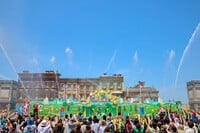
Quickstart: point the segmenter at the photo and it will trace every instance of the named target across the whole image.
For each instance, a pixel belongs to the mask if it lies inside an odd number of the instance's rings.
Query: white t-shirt
[[[65,123],[65,128],[64,133],[70,133],[71,131],[69,128],[69,122],[67,120]]]
[[[98,133],[100,126],[99,128],[99,123],[92,123],[91,128],[95,133]]]
[[[187,128],[185,131],[185,133],[195,133],[195,129],[193,128]]]
[[[86,125],[85,124],[81,126],[81,132],[84,133],[86,130]]]
[[[104,133],[104,131],[106,127],[107,126],[100,126],[99,131],[98,133]]]
[[[41,133],[49,133],[50,125],[42,127],[40,124],[38,127],[38,132]]]

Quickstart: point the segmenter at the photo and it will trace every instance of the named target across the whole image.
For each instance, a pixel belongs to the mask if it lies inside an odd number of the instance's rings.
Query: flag
[[[144,114],[144,107],[140,107],[140,114],[139,112],[140,116],[144,116],[145,112]]]
[[[28,115],[28,110],[29,112],[28,108],[29,110],[29,104],[28,100],[25,100],[24,103],[24,115]]]

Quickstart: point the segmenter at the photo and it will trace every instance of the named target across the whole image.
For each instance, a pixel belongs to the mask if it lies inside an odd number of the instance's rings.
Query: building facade
[[[124,89],[124,79],[123,75],[119,74],[108,75],[104,73],[104,74],[98,77],[92,78],[61,78],[59,73],[58,72],[50,71],[46,71],[43,73],[31,73],[28,71],[24,71],[21,73],[19,73],[18,88],[19,88],[18,99],[18,103],[23,103],[25,99],[26,100],[43,100],[47,97],[50,100],[57,98],[65,100],[65,99],[70,98],[80,100],[85,99],[99,90],[109,90],[109,93],[127,100],[127,99],[132,98],[141,98],[142,101],[148,98],[149,98],[156,101],[158,100],[158,92],[155,88],[151,87],[144,87],[144,82],[139,82],[139,84],[134,87],[129,88],[125,90]]]
[[[189,103],[191,109],[194,110],[200,110],[200,80],[194,80],[187,82],[187,91]]]
[[[100,89],[106,90],[110,89],[111,94],[122,97],[123,91],[123,86],[124,80],[122,75],[120,74],[115,74],[111,76],[106,75],[108,74],[103,74],[102,76],[95,78],[60,78],[59,83],[60,81],[59,97],[63,99],[70,98],[78,99],[87,98],[89,95],[97,90],[102,90]]]
[[[139,80],[139,82],[136,86],[132,87],[128,87],[125,91],[124,89],[123,96],[126,100],[129,99],[134,98],[138,98],[139,100],[144,101],[147,99],[152,99],[150,100],[158,101],[158,93],[160,92],[153,87],[146,87],[144,86],[144,82],[140,82]]]
[[[28,71],[22,71],[24,72],[17,74],[19,75],[18,86],[19,90],[18,97],[18,103],[23,103],[24,100],[42,100],[47,97],[50,101],[51,100],[58,97],[59,81],[60,74],[58,72],[50,71],[46,71],[43,73],[31,73]]]
[[[0,80],[0,109],[3,109],[14,110],[16,105],[17,99],[18,89],[17,84],[19,84],[15,81],[11,80]]]

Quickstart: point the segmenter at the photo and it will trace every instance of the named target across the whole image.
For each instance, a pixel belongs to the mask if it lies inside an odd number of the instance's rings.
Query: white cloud
[[[173,49],[169,52],[168,61],[170,63],[171,63],[175,56],[175,51]]]
[[[71,48],[70,49],[69,47],[65,49],[65,52],[67,56],[67,60],[69,65],[72,65],[73,64],[72,55],[73,52]]]
[[[67,55],[71,55],[72,53],[72,49],[71,48],[67,48],[66,47],[65,52]]]
[[[135,51],[133,58],[135,64],[137,64],[139,59],[138,57],[138,53],[139,52]]]
[[[55,56],[52,56],[50,60],[50,63],[54,64],[55,62],[55,58],[56,60]]]

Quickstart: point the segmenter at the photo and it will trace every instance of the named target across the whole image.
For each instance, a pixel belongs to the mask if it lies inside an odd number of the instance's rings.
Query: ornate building
[[[194,80],[187,82],[187,87],[188,97],[190,108],[194,110],[200,110],[200,80]]]
[[[95,90],[102,89],[104,90],[109,89],[111,93],[111,94],[116,95],[121,97],[123,92],[123,76],[120,74],[115,74],[111,76],[109,76],[106,74],[103,75],[97,78],[60,78],[59,83],[60,81],[59,97],[64,99],[69,98],[73,98],[77,99],[86,98],[91,94],[89,93],[95,92]]]
[[[144,86],[144,82],[140,82],[139,80],[139,82],[136,86],[132,87],[128,87],[125,91],[124,89],[123,97],[127,99],[134,98],[142,99],[140,100],[143,101],[147,99],[152,99],[150,100],[158,101],[158,95],[159,91],[152,87],[146,87]]]
[[[18,94],[17,82],[12,80],[0,80],[0,109],[4,109],[13,110],[15,109],[15,107],[17,100],[17,92]]]
[[[21,73],[19,73],[18,88],[19,88],[18,99],[18,103],[23,103],[24,99],[35,100],[42,100],[47,97],[48,97],[49,100],[53,100],[54,98],[58,98],[62,99],[71,98],[79,100],[84,99],[86,99],[92,93],[94,94],[95,91],[100,90],[109,90],[109,92],[113,95],[126,99],[127,98],[136,98],[141,97],[142,100],[149,98],[153,100],[158,100],[158,92],[155,88],[149,87],[144,87],[144,82],[139,82],[139,84],[126,90],[124,90],[124,77],[120,74],[115,74],[111,76],[108,75],[104,73],[104,74],[99,77],[93,78],[61,78],[59,73],[52,71],[46,71],[43,73],[31,73],[28,71],[24,71]]]
[[[63,99],[70,98],[77,99],[86,98],[91,94],[89,93],[93,92],[98,89],[105,89],[103,90],[109,89],[110,91],[113,95],[122,96],[123,90],[123,76],[120,74],[115,74],[111,76],[109,76],[105,74],[97,78],[60,78],[60,74],[56,72],[52,71],[45,71],[45,73],[31,73],[28,71],[24,71],[21,73],[19,73],[18,87],[19,89],[18,99],[18,103],[23,103],[24,98],[25,99],[34,100],[42,100],[47,97],[48,97],[49,101],[55,98],[59,98]]]
[[[19,75],[18,86],[19,90],[18,97],[18,102],[22,104],[24,99],[35,100],[42,100],[47,97],[50,99],[50,100],[58,97],[59,79],[60,74],[56,72],[52,71],[45,71],[45,73],[31,73],[28,71],[22,71],[24,72],[17,74]]]

